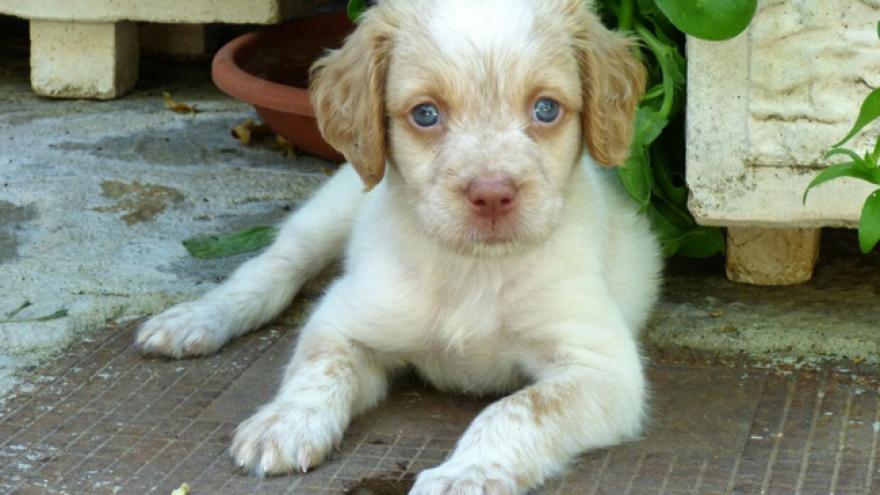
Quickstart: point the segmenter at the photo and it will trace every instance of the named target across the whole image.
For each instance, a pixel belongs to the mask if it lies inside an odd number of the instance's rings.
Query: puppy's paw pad
[[[331,413],[313,408],[304,408],[293,405],[281,405],[269,404],[239,426],[236,430],[230,452],[237,465],[260,476],[296,472],[306,472],[320,464],[341,438],[340,422]]]
[[[409,495],[517,495],[521,492],[513,478],[497,465],[460,463],[453,460],[445,463],[435,468],[424,471],[419,475]]]
[[[177,358],[187,356],[204,355],[212,353],[219,349],[227,340],[224,334],[224,324],[216,308],[197,301],[177,305],[162,313],[151,318],[141,325],[136,336],[136,344],[144,353],[164,355]]]

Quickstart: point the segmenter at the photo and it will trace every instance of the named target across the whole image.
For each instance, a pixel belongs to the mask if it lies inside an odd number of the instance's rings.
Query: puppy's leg
[[[145,322],[137,333],[136,342],[146,352],[178,357],[213,353],[232,338],[259,327],[279,314],[290,302],[302,285],[333,261],[342,256],[350,234],[357,209],[364,196],[362,183],[350,166],[346,166],[317,191],[315,196],[286,220],[273,244],[263,253],[240,266],[228,280],[198,300],[177,305]]]
[[[460,440],[450,458],[439,466],[421,473],[410,495],[458,494],[465,495],[515,495],[525,493],[558,472],[576,455],[587,450],[608,446],[638,434],[642,415],[644,387],[639,356],[634,342],[625,342],[617,344],[606,344],[598,351],[567,352],[565,357],[531,367],[536,363],[526,364],[535,374],[535,383],[491,405],[478,416]]]
[[[374,405],[387,394],[387,371],[401,364],[346,337],[346,330],[363,319],[355,315],[340,294],[337,286],[333,287],[303,330],[291,361],[286,370],[281,387],[275,398],[237,428],[230,451],[237,465],[259,475],[276,474],[298,470],[304,472],[320,463],[334,446],[338,445],[345,429],[354,415]]]

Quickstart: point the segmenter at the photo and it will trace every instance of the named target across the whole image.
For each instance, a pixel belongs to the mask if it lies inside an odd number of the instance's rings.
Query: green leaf
[[[366,0],[349,0],[347,6],[347,12],[348,16],[352,21],[356,21],[364,11],[367,7],[366,4]]]
[[[715,255],[723,252],[725,248],[725,239],[721,228],[701,227],[697,227],[688,232],[684,238],[680,242],[680,246],[676,254],[686,257],[693,258],[703,258]]]
[[[686,33],[699,38],[710,40],[722,40],[732,38],[742,32],[748,25],[756,12],[757,0],[656,0],[657,5],[675,26]]]
[[[652,228],[660,243],[665,257],[676,255],[694,258],[708,257],[724,251],[725,241],[722,231],[718,228],[698,226],[684,207],[680,207],[669,202],[663,198],[656,196],[647,210],[647,214],[652,224]]]
[[[30,300],[25,300],[22,304],[12,311],[6,314],[7,318],[13,318],[23,310],[32,305],[33,304]]]
[[[647,208],[647,213],[652,225],[652,229],[660,242],[664,257],[669,257],[674,255],[679,249],[688,230],[679,227],[675,222],[670,220],[661,210],[652,205]]]
[[[650,19],[656,17],[660,12],[656,5],[655,0],[637,0],[638,11],[641,16]]]
[[[652,187],[651,167],[648,159],[648,155],[645,148],[640,147],[636,150],[633,150],[626,161],[624,166],[617,169],[618,176],[628,194],[643,208],[647,206],[650,202]]]
[[[655,147],[651,151],[655,186],[654,193],[662,196],[672,204],[678,206],[686,207],[688,192],[686,185],[676,186],[673,177],[673,172],[662,152]]]
[[[880,138],[875,142],[875,146],[872,153],[870,154],[870,158],[868,161],[868,165],[871,167],[878,167],[878,159],[880,159]]]
[[[653,185],[652,172],[649,157],[648,148],[657,138],[668,123],[659,113],[643,108],[638,108],[636,114],[635,131],[630,155],[622,167],[618,168],[618,174],[627,192],[644,208],[649,204]]]
[[[643,97],[643,101],[650,100],[655,98],[662,97],[664,93],[664,87],[661,85],[656,85],[647,90]]]
[[[854,162],[846,162],[839,164],[833,165],[824,170],[813,179],[805,190],[803,197],[803,203],[806,204],[807,196],[811,189],[823,183],[842,177],[849,177],[861,179],[876,184],[880,184],[880,169],[874,169],[870,170],[859,164]]]
[[[200,236],[183,241],[183,244],[191,255],[200,259],[220,258],[257,250],[272,243],[277,233],[277,227],[260,226],[236,232],[230,234],[218,235]]]
[[[27,321],[41,322],[53,320],[63,318],[69,315],[68,310],[64,309],[60,309],[53,313],[54,314],[33,318]]]
[[[637,0],[637,14],[635,18],[645,20],[654,26],[655,30],[658,34],[662,31],[662,37],[668,40],[670,34],[676,34],[681,32],[672,25],[668,19],[657,6],[655,0]],[[676,43],[669,43],[668,44],[673,45]]]
[[[870,195],[866,201],[862,209],[858,232],[859,236],[859,241],[862,252],[867,254],[872,251],[880,240],[880,189]]]
[[[867,125],[880,116],[880,88],[876,88],[868,95],[862,104],[859,114],[852,128],[846,136],[841,141],[834,145],[836,147],[841,145],[849,140],[853,137]]]
[[[858,166],[865,166],[865,160],[861,157],[854,151],[849,149],[843,148],[835,147],[826,152],[825,157],[826,159],[835,156],[839,155],[843,155],[847,156],[851,158],[854,164]]]
[[[644,25],[636,24],[635,31],[644,42],[651,54],[653,54],[661,70],[660,78],[663,86],[663,100],[658,112],[662,118],[668,119],[675,109],[674,105],[676,93],[676,88],[683,88],[685,63],[675,47],[666,43],[653,34]]]
[[[11,317],[6,319],[0,319],[0,324],[17,323],[23,323],[42,322],[54,320],[66,317],[70,314],[67,309],[62,308],[51,314],[37,317],[16,319]],[[28,306],[24,306],[12,314],[14,316],[18,311]]]

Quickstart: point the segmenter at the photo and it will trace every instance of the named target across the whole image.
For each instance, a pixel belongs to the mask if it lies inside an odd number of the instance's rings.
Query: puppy
[[[618,186],[615,174],[601,168],[620,164],[628,155],[636,106],[646,77],[628,39],[605,29],[585,0],[386,0],[367,11],[343,47],[324,56],[313,68],[311,94],[322,134],[351,160],[284,224],[275,243],[198,301],[178,305],[144,323],[136,339],[144,351],[177,357],[210,354],[231,339],[261,326],[285,308],[303,284],[336,258],[345,256],[345,273],[331,285],[304,328],[275,398],[237,428],[230,451],[236,463],[260,476],[306,470],[318,465],[340,440],[352,417],[376,405],[386,395],[392,373],[410,367],[439,389],[477,394],[507,394],[476,417],[447,461],[420,474],[410,494],[521,494],[557,473],[579,453],[619,442],[639,434],[646,391],[636,336],[655,302],[661,258],[647,223]]]

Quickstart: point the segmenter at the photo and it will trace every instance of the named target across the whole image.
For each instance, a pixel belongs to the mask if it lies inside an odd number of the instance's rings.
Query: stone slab
[[[326,0],[249,0],[244,8],[242,2],[235,0],[190,0],[186,1],[170,0],[78,0],[74,2],[59,2],[55,0],[0,0],[0,14],[10,15],[30,19],[85,22],[116,22],[121,20],[170,23],[193,23],[274,24],[294,16],[307,13]]]
[[[689,207],[699,223],[707,225],[781,227],[855,227],[862,204],[873,189],[869,184],[849,179],[827,184],[813,191],[805,207],[801,197],[810,180],[828,164],[822,154],[847,133],[865,96],[880,84],[880,42],[877,38],[876,21],[880,16],[880,5],[875,1],[845,0],[759,0],[756,17],[748,30],[733,40],[717,43],[688,38],[687,182],[691,190]],[[877,123],[851,143],[859,152],[872,148],[880,127]]]

